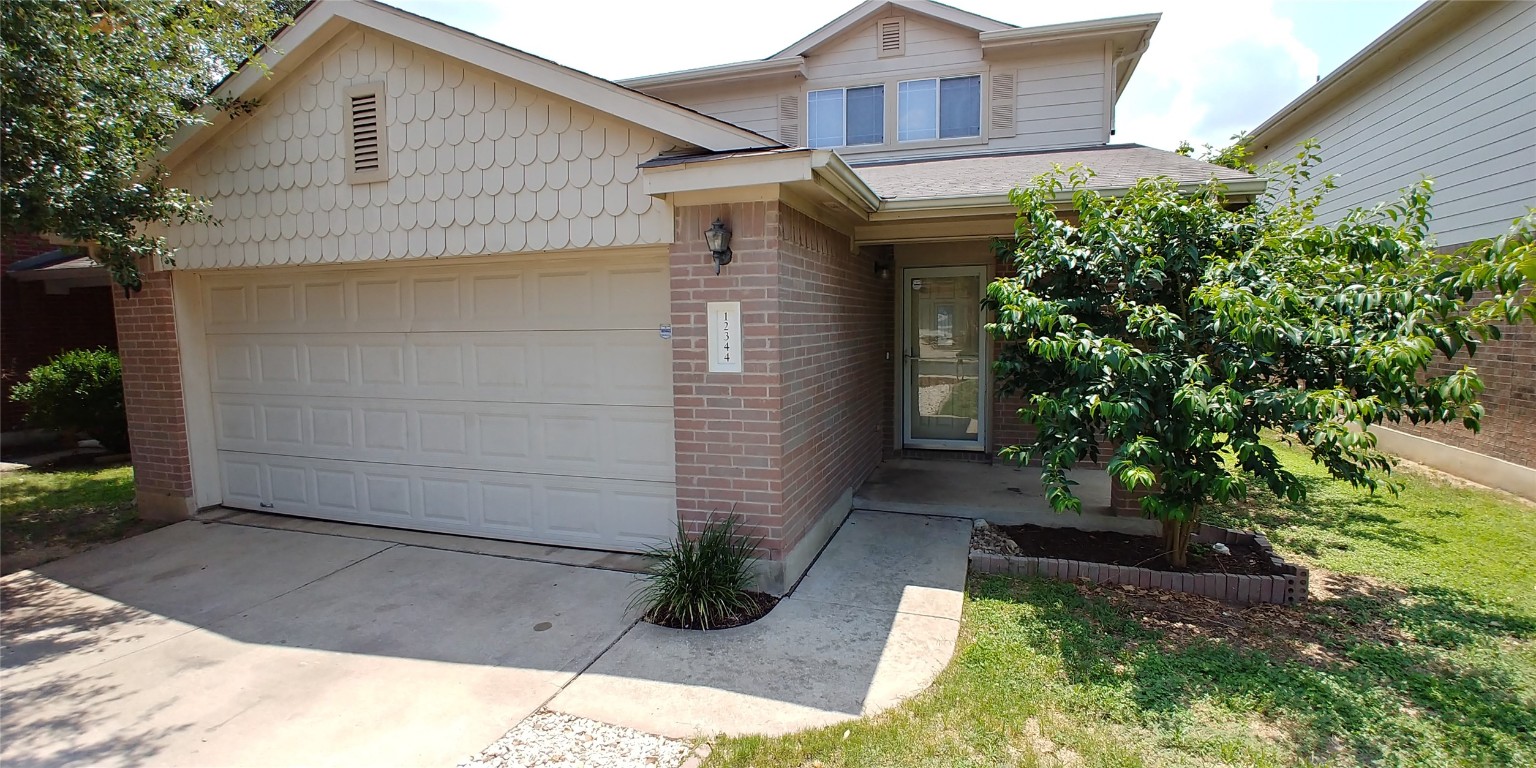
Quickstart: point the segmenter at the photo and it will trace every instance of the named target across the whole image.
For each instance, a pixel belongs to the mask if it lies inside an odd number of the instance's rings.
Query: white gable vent
[[[353,183],[369,183],[387,180],[387,144],[385,136],[385,97],[383,83],[375,83],[347,89],[345,130],[347,144],[348,179]]]
[[[779,139],[783,144],[793,147],[802,146],[801,133],[801,110],[799,94],[779,96],[778,109],[778,131]]]
[[[881,57],[900,56],[904,54],[904,17],[890,17],[879,20],[876,25],[878,55]]]
[[[1017,115],[1015,109],[1015,73],[1011,71],[992,71],[990,78],[990,86],[988,116],[988,138],[1004,138],[1016,136],[1017,128]]]

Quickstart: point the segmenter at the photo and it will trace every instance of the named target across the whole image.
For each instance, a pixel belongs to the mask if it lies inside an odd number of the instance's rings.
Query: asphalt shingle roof
[[[1097,173],[1091,185],[1095,188],[1112,189],[1129,187],[1141,178],[1152,176],[1166,176],[1183,183],[1202,183],[1215,177],[1226,183],[1255,180],[1254,175],[1141,145],[1129,144],[1081,149],[1016,153],[872,163],[852,166],[881,199],[915,199],[939,197],[1002,195],[1059,165],[1065,167],[1080,163]]]

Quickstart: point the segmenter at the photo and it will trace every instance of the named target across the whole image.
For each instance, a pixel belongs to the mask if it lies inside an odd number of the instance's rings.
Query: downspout
[[[1118,92],[1121,86],[1118,70],[1122,63],[1140,58],[1148,49],[1151,35],[1144,35],[1137,47],[1129,52],[1118,55],[1113,58],[1111,63],[1110,84],[1110,105],[1111,111],[1110,132],[1113,136],[1116,130]]]

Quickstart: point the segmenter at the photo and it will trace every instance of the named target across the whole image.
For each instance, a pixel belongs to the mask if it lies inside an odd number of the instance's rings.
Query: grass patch
[[[1410,469],[1401,474],[1408,487],[1398,496],[1364,494],[1329,480],[1302,453],[1284,449],[1286,464],[1313,481],[1311,501],[1295,506],[1265,495],[1218,512],[1216,522],[1263,530],[1285,554],[1314,564],[1314,601],[1301,607],[1231,607],[1197,597],[1002,576],[971,580],[957,656],[929,691],[880,716],[776,738],[729,738],[718,741],[710,766],[985,766],[1008,765],[1173,766],[1393,765],[1498,766],[1536,764],[1536,574],[1528,555],[1536,549],[1536,505]]]
[[[978,397],[978,379],[973,378],[961,379],[952,385],[950,393],[936,415],[976,418],[979,404]]]
[[[24,470],[0,474],[0,551],[9,556],[24,551],[54,547],[68,548],[119,539],[144,530],[134,507],[133,470],[129,465],[98,468],[54,471]]]

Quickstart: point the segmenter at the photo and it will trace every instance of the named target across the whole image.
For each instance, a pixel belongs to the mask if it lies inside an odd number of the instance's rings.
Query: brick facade
[[[1536,397],[1536,327],[1528,324],[1502,328],[1504,338],[1481,347],[1475,356],[1437,362],[1431,366],[1431,375],[1447,375],[1465,365],[1475,368],[1484,381],[1485,389],[1480,398],[1486,412],[1479,432],[1474,434],[1459,424],[1386,424],[1390,428],[1528,467],[1536,468]],[[1447,471],[1455,472],[1454,467],[1441,467]]]
[[[894,306],[889,282],[875,278],[872,259],[852,253],[848,238],[776,201],[678,208],[675,212],[676,237],[671,252],[674,395],[678,508],[680,518],[691,531],[710,518],[734,512],[763,541],[760,556],[782,567],[786,556],[846,491],[859,484],[880,460],[886,440],[881,414],[885,406],[881,393],[890,391],[889,329]],[[742,302],[744,372],[710,374],[707,363],[706,304],[714,300]],[[732,230],[733,262],[717,276],[702,234],[717,217]]]
[[[127,408],[138,505],[142,516],[163,519],[185,519],[193,510],[192,483],[178,341],[175,322],[171,272],[154,272],[145,274],[142,290],[127,296],[117,291],[114,301],[119,345],[123,361],[125,400]]]
[[[29,370],[63,351],[73,349],[103,347],[116,350],[117,344],[113,313],[112,289],[107,287],[74,287],[66,293],[49,294],[43,282],[24,282],[7,275],[0,282],[0,361],[0,431],[24,428],[25,407],[10,401],[10,388],[24,379]],[[0,243],[0,266],[7,267],[17,261],[58,249],[56,245],[37,237],[23,234],[7,234]]]
[[[785,489],[785,540],[792,546],[842,494],[862,483],[882,459],[888,439],[885,401],[892,390],[890,355],[895,350],[889,333],[895,310],[892,281],[875,276],[874,257],[852,252],[849,238],[789,207],[780,207],[779,279],[784,427],[783,462],[785,477],[794,479]]]

